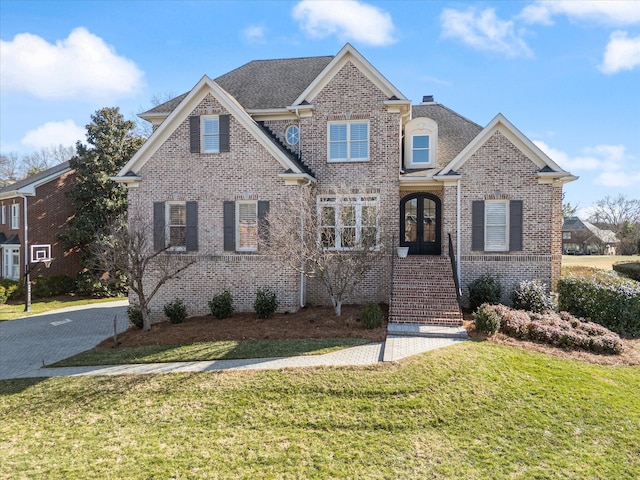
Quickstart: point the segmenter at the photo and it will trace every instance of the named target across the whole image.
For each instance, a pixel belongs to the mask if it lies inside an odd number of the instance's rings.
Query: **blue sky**
[[[192,88],[204,74],[214,78],[251,60],[336,54],[349,41],[379,70],[415,104],[427,95],[483,126],[500,112],[563,167],[581,178],[565,187],[566,199],[583,210],[606,195],[640,198],[640,1],[429,1],[235,1],[56,1],[0,0],[0,151],[24,154],[53,145],[71,145],[84,138],[84,128],[97,108],[116,105],[129,118],[151,106],[152,96],[180,95]]]

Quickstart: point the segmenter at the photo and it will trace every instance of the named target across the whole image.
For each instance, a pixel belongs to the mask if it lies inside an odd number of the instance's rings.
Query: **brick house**
[[[140,115],[154,125],[153,135],[114,179],[128,185],[129,209],[155,219],[155,248],[173,245],[167,255],[186,255],[196,263],[159,293],[152,308],[152,315],[160,318],[163,304],[176,298],[183,298],[193,313],[207,313],[207,303],[215,293],[230,289],[238,310],[251,310],[257,287],[267,286],[277,292],[281,310],[293,311],[306,303],[329,304],[329,299],[316,283],[300,277],[257,250],[257,242],[245,230],[246,225],[255,226],[268,211],[274,211],[293,190],[316,186],[319,214],[336,214],[331,226],[338,232],[332,248],[342,248],[339,232],[344,230],[332,191],[343,184],[357,188],[358,194],[348,196],[356,230],[363,228],[357,220],[364,207],[373,206],[378,210],[378,229],[392,233],[384,248],[386,255],[367,277],[353,302],[372,300],[391,303],[391,321],[448,324],[461,321],[453,278],[457,274],[464,304],[469,283],[483,273],[498,275],[508,293],[520,280],[538,278],[552,285],[561,271],[562,185],[576,178],[558,166],[500,114],[484,128],[426,97],[415,106],[349,43],[336,56],[254,61],[213,80],[204,76],[191,91]],[[408,258],[395,258],[396,246],[409,247]],[[458,258],[454,267],[450,256]]]
[[[615,255],[616,251],[616,246],[620,241],[613,231],[599,228],[587,221],[582,220],[577,217],[573,216],[566,219],[563,224],[562,231],[562,241],[563,253],[570,254],[598,254]]]
[[[49,268],[39,267],[32,271],[34,275],[48,276],[65,274],[75,277],[81,269],[79,252],[68,251],[58,237],[66,228],[75,211],[70,199],[67,195],[75,180],[75,171],[71,169],[68,161],[4,187],[0,191],[0,246],[2,250],[0,260],[0,277],[16,280],[22,279],[25,272],[25,261],[30,259],[32,245],[51,245],[51,256],[53,260]]]

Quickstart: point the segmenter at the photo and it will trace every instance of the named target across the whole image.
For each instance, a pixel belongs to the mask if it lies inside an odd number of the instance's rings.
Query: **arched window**
[[[433,168],[437,166],[437,124],[434,120],[424,117],[418,117],[408,122],[405,127],[404,163],[404,167],[408,169]]]

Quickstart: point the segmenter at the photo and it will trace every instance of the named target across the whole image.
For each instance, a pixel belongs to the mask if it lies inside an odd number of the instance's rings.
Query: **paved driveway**
[[[15,320],[0,322],[0,379],[16,378],[25,375],[47,365],[92,348],[106,338],[113,335],[113,320],[116,315],[118,332],[126,330],[128,323],[126,312],[127,300],[98,304],[60,309],[48,314],[40,314]]]

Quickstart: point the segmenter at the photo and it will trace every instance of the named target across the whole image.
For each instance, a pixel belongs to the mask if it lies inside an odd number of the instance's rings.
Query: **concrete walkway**
[[[92,376],[173,373],[236,370],[260,370],[332,366],[361,366],[398,360],[434,349],[448,346],[464,340],[462,335],[452,335],[448,338],[440,331],[440,337],[428,336],[417,328],[390,329],[386,342],[374,343],[345,349],[323,355],[301,356],[281,358],[269,358],[123,365],[51,368],[43,367],[40,359],[46,349],[41,345],[33,350],[21,343],[34,336],[45,340],[52,327],[82,323],[78,319],[84,316],[101,319],[91,327],[87,323],[81,331],[85,333],[82,341],[71,331],[67,331],[65,336],[74,335],[65,342],[56,341],[54,351],[46,353],[49,364],[91,348],[105,338],[113,334],[113,315],[122,316],[125,323],[117,328],[126,329],[125,305],[113,305],[117,302],[99,307],[101,311],[96,308],[74,309],[63,312],[58,311],[39,316],[42,322],[28,322],[35,317],[0,323],[0,379],[69,376]],[[16,326],[25,322],[23,333],[12,336],[4,324],[15,322]],[[88,339],[88,331],[95,328],[95,334]],[[7,351],[4,347],[10,344],[14,346]],[[62,332],[53,330],[59,337]]]

